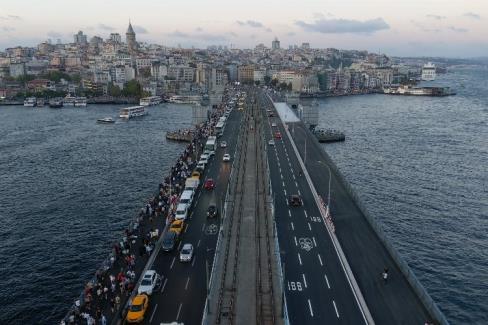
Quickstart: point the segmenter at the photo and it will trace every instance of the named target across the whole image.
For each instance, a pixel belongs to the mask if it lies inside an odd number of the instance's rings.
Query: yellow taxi
[[[176,232],[179,236],[180,235],[184,227],[184,220],[182,219],[177,220],[173,221],[171,225],[169,230],[172,231]]]
[[[193,178],[200,179],[201,174],[199,173],[201,172],[195,171],[194,170],[191,176]]]
[[[147,311],[149,304],[149,297],[145,294],[138,294],[133,300],[126,317],[126,321],[129,323],[138,323],[143,321],[144,320],[145,312]]]

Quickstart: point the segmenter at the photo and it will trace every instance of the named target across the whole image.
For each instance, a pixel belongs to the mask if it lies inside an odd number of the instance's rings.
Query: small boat
[[[145,110],[145,106],[140,106],[135,106],[124,108],[123,107],[120,111],[120,115],[119,116],[120,118],[129,120],[131,118],[143,116],[147,114],[147,112]]]
[[[29,97],[24,100],[23,106],[26,107],[36,107],[37,103],[37,101],[35,97]]]
[[[49,107],[52,108],[62,108],[63,106],[63,99],[61,98],[54,98],[49,101]]]
[[[115,123],[115,120],[110,117],[104,117],[106,118],[97,119],[97,123],[104,124],[111,124]]]

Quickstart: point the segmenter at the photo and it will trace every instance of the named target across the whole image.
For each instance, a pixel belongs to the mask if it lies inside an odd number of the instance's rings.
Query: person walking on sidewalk
[[[387,283],[388,277],[388,270],[389,272],[388,268],[384,268],[384,270],[382,274],[382,277],[385,284]]]

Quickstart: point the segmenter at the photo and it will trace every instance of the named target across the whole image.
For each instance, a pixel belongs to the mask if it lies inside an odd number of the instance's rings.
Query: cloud
[[[479,20],[481,19],[481,16],[478,14],[470,12],[468,12],[463,15],[464,16],[472,19]]]
[[[178,38],[188,38],[190,35],[186,33],[181,32],[177,30],[173,31],[173,32],[168,34],[169,37]]]
[[[237,25],[238,24],[241,26],[246,26],[256,28],[265,28],[265,26],[260,22],[252,20],[248,20],[246,21],[237,21]]]
[[[99,23],[97,26],[98,29],[101,29],[107,31],[113,31],[116,29],[113,27],[108,25],[102,24],[104,23]]]
[[[144,28],[144,27],[136,25],[133,25],[133,29],[135,33],[142,34],[146,34],[148,33],[147,29]]]
[[[197,32],[202,32],[203,30],[203,28],[199,27],[198,27],[194,30]]]
[[[2,27],[0,27],[1,30],[8,33],[9,32],[15,31],[15,28],[14,27],[4,26]]]
[[[295,24],[307,31],[317,32],[327,34],[357,33],[362,34],[370,34],[381,30],[390,29],[390,27],[382,18],[378,18],[364,21],[344,19],[328,19],[320,18],[322,19],[317,19],[313,22],[309,23],[302,21],[296,21]]]
[[[62,38],[63,36],[63,35],[57,32],[53,31],[49,31],[47,34],[48,37],[53,38]]]
[[[22,20],[22,18],[20,16],[8,14],[6,15],[0,16],[0,20]]]
[[[437,20],[442,20],[448,18],[445,16],[443,16],[430,14],[425,16],[428,18],[431,18]]]
[[[460,33],[464,33],[468,32],[468,29],[462,28],[458,28],[454,26],[449,26],[448,29],[452,31]]]
[[[272,32],[272,29],[270,28],[265,28],[265,31],[268,32]]]
[[[294,32],[289,32],[288,31],[287,36],[291,37],[296,35],[296,33]]]
[[[422,31],[428,33],[428,32],[432,32],[436,33],[441,31],[440,30],[436,28],[430,28],[426,27],[421,23],[414,20],[410,20],[410,21],[412,24],[414,26],[418,28]]]
[[[238,34],[234,32],[229,32],[228,34],[233,37],[238,37]]]

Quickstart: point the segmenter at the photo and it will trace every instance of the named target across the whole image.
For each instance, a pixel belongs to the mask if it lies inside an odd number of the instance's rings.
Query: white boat
[[[85,97],[76,97],[74,104],[75,107],[86,107],[87,105],[87,98]]]
[[[424,81],[434,81],[436,78],[436,68],[434,64],[430,62],[429,62],[423,66],[422,70],[422,74],[421,79]]]
[[[160,104],[162,101],[161,97],[159,96],[152,96],[148,97],[142,98],[140,100],[140,105],[145,106],[152,106]]]
[[[146,115],[147,113],[145,110],[145,106],[138,105],[140,106],[134,106],[125,108],[121,108],[119,117],[121,118],[128,119],[132,118]]]
[[[202,98],[202,96],[198,95],[174,95],[169,98],[168,101],[172,103],[185,104],[197,104],[201,102]]]
[[[75,106],[76,97],[74,97],[68,94],[65,98],[64,96],[63,102],[63,106]]]
[[[102,124],[111,124],[115,123],[115,119],[114,121],[111,117],[104,117],[106,118],[97,119],[97,123]]]
[[[34,97],[29,97],[24,100],[23,106],[28,107],[35,107],[37,104],[37,99]]]

